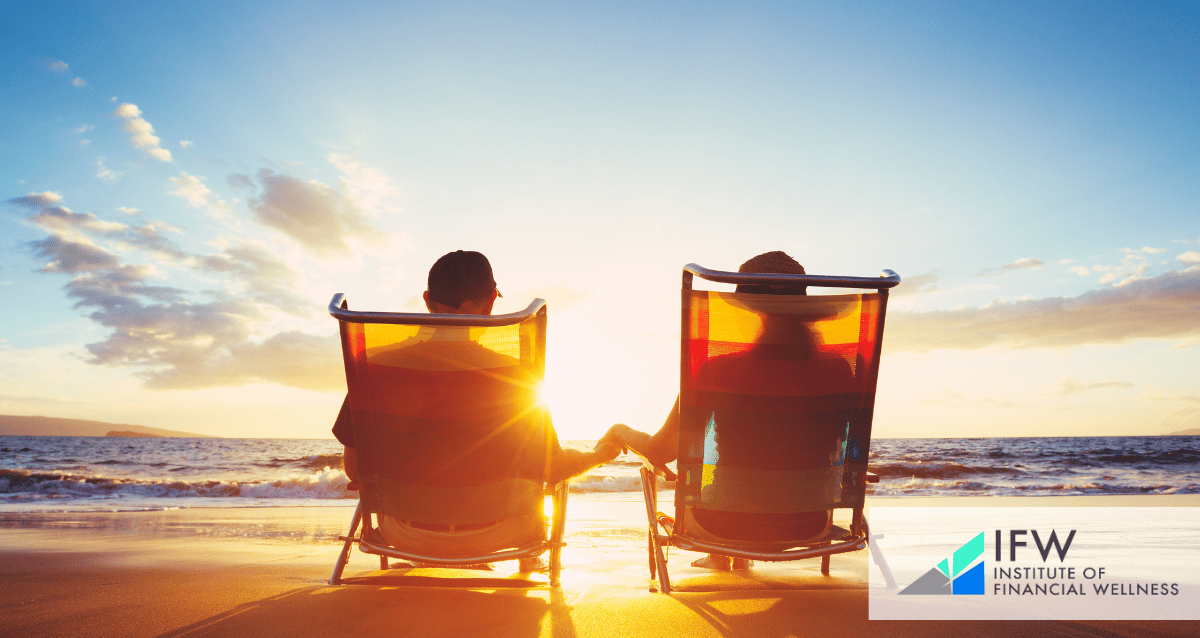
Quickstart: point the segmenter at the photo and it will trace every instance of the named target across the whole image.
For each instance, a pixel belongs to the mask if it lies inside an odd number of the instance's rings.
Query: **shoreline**
[[[520,636],[761,636],[852,635],[856,636],[1071,635],[1159,637],[1195,635],[1195,621],[1050,621],[964,622],[867,620],[868,551],[833,556],[831,576],[821,576],[818,560],[759,564],[747,573],[713,573],[688,566],[697,553],[672,550],[668,558],[677,593],[668,596],[649,592],[644,507],[640,499],[576,500],[570,501],[562,589],[550,590],[543,577],[514,576],[515,562],[497,563],[495,572],[429,569],[378,570],[378,558],[353,551],[346,573],[350,583],[336,588],[326,584],[340,545],[335,535],[346,533],[354,507],[198,508],[148,512],[80,512],[28,515],[0,514],[0,607],[6,619],[0,634],[50,636],[323,636],[393,634],[467,636],[487,635]],[[1019,505],[1096,506],[1095,500],[1116,507],[1195,507],[1200,497],[1182,496],[1026,497]],[[965,499],[996,507],[995,496],[985,499],[897,497],[868,499],[869,505],[970,506]],[[837,510],[839,524],[850,511]]]

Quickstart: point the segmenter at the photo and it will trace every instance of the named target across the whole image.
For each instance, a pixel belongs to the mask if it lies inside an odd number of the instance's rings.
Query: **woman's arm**
[[[678,396],[661,429],[653,435],[633,429],[624,424],[614,424],[602,441],[612,436],[618,439],[624,447],[631,449],[645,457],[655,464],[663,465],[676,459],[678,451],[679,429],[678,415],[679,401]]]

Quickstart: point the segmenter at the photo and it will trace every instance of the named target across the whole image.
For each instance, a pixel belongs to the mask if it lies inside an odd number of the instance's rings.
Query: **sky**
[[[536,3],[279,2],[7,3],[0,13],[0,255],[0,413],[78,418],[239,437],[327,437],[345,389],[336,324],[325,307],[341,291],[352,309],[420,311],[427,268],[446,251],[476,249],[489,257],[503,295],[496,312],[513,312],[542,296],[549,308],[547,391],[560,439],[596,439],[615,421],[651,432],[661,425],[678,389],[680,272],[687,262],[729,271],[761,251],[784,250],[815,274],[874,276],[887,267],[905,280],[890,297],[874,422],[877,437],[1146,435],[1200,427],[1200,16],[1196,4],[1101,2]]]

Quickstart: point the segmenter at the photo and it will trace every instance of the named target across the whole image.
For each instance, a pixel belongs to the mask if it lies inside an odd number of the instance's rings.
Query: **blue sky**
[[[509,311],[540,295],[550,306],[548,390],[562,438],[595,438],[614,421],[653,431],[672,402],[677,375],[679,270],[688,261],[730,270],[759,251],[785,249],[814,273],[868,275],[890,267],[906,278],[891,302],[875,423],[878,436],[1154,434],[1200,426],[1197,354],[1200,299],[1200,15],[1194,5],[1115,3],[1006,4],[856,3],[407,4],[342,2],[243,7],[243,3],[23,3],[0,19],[0,153],[0,287],[12,304],[0,322],[0,413],[85,418],[234,436],[326,436],[342,390],[334,323],[322,310],[334,292],[347,292],[352,308],[417,310],[427,268],[440,254],[463,247],[490,256]]]

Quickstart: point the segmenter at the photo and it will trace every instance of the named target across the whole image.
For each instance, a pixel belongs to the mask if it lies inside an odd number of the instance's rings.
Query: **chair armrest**
[[[880,479],[879,475],[867,471],[866,476],[866,483],[879,483]]]

